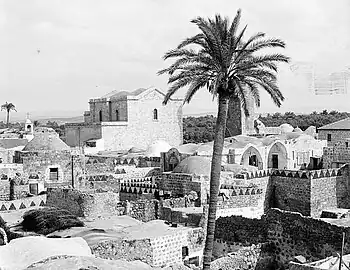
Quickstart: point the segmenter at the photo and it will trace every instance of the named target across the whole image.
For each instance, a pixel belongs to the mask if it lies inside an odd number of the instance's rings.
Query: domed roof
[[[34,130],[35,133],[53,133],[57,134],[57,133],[53,128],[47,127],[36,127]]]
[[[32,124],[31,120],[28,118],[27,117],[25,124]]]
[[[183,144],[178,147],[177,148],[177,149],[180,153],[191,154],[195,153],[199,147],[200,145],[201,144],[189,143],[187,144]]]
[[[141,153],[145,151],[145,150],[135,147],[133,147],[129,149],[128,152],[129,153]]]
[[[70,150],[70,147],[59,138],[58,134],[50,133],[35,133],[33,139],[24,147],[23,151],[57,151]]]
[[[198,175],[205,175],[209,176],[210,175],[211,167],[211,159],[207,157],[199,156],[191,156],[183,160],[177,165],[173,171],[175,173],[195,174]]]
[[[296,128],[295,129],[294,127],[293,132],[298,132],[299,133],[304,132],[298,127]]]
[[[289,125],[291,124],[285,123],[281,125],[280,126],[281,132],[284,133],[293,132],[294,129],[293,126]]]
[[[316,127],[314,126],[310,126],[303,132],[306,134],[311,136],[315,136],[316,134]]]
[[[151,157],[160,157],[160,153],[164,152],[168,152],[172,147],[166,142],[161,140],[158,140],[149,145],[145,153],[146,156]]]

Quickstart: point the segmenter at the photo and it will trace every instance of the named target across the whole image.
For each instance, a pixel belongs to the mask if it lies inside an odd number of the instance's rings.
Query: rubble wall
[[[270,209],[264,217],[265,221],[268,225],[267,227],[268,233],[267,239],[272,245],[274,249],[270,251],[275,254],[275,259],[279,267],[287,267],[288,264],[295,256],[300,255],[304,256],[308,262],[315,261],[331,256],[336,252],[340,253],[342,241],[342,232],[346,233],[345,245],[344,250],[344,254],[350,253],[350,228],[334,225],[321,220],[303,216],[301,214],[292,212],[282,211],[278,209]]]

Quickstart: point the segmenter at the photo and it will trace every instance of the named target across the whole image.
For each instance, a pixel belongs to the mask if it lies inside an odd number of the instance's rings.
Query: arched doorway
[[[250,146],[243,154],[241,160],[241,165],[245,166],[249,166],[247,165],[258,167],[259,170],[263,169],[263,161],[260,153],[256,147]]]
[[[268,158],[268,168],[281,169],[287,169],[288,167],[287,158],[288,160],[287,150],[285,146],[280,142],[277,142],[273,144],[269,151]]]

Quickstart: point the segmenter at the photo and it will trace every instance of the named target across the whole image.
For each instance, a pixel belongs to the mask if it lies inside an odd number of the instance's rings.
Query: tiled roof
[[[350,117],[349,117],[333,123],[320,127],[319,130],[350,130]]]

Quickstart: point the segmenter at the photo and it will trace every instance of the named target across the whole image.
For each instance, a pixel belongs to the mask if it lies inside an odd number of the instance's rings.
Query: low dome
[[[145,151],[145,150],[135,147],[133,147],[129,149],[128,152],[129,153],[141,153]]]
[[[195,153],[199,147],[200,145],[201,144],[189,143],[188,144],[184,144],[179,146],[178,148],[177,146],[177,149],[180,153],[191,154]]]
[[[200,175],[204,175],[208,176],[210,175],[211,167],[211,159],[207,157],[197,156],[191,156],[183,160],[177,165],[173,171],[175,173],[193,174]]]
[[[53,128],[47,127],[36,127],[34,130],[35,133],[54,133],[58,134],[57,133]]]
[[[280,125],[280,128],[282,133],[286,133],[293,132],[294,129],[293,126],[289,125],[291,124],[283,123],[285,124]]]
[[[70,147],[59,138],[58,134],[50,133],[36,133],[31,141],[24,147],[23,151],[34,151],[32,152],[39,151],[59,151],[70,150]]]
[[[295,128],[294,127],[293,132],[295,132],[299,133],[303,132],[299,127]]]
[[[145,153],[146,156],[151,157],[160,157],[160,154],[163,152],[167,152],[172,148],[167,142],[160,140],[153,142],[147,149]]]
[[[316,127],[314,126],[310,126],[303,132],[306,134],[314,137],[316,134]]]

